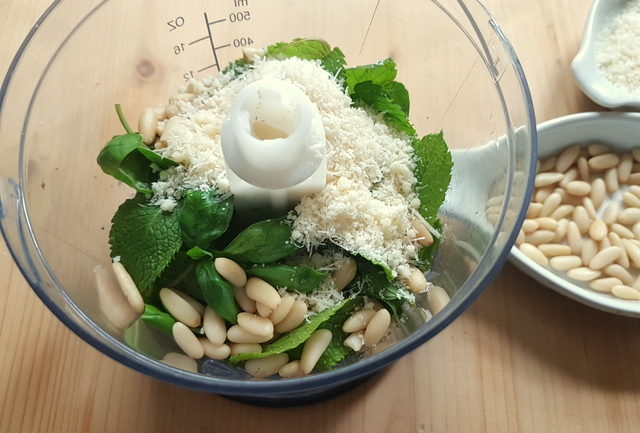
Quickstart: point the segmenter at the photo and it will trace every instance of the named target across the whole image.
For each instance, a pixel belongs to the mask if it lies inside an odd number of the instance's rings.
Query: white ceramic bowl
[[[608,22],[623,9],[628,0],[595,0],[586,23],[581,48],[572,62],[572,71],[577,83],[586,95],[599,105],[610,108],[625,107],[640,109],[640,98],[634,97],[627,92],[609,82],[598,65],[596,57],[596,47],[598,39]]]
[[[557,153],[573,144],[580,143],[600,142],[620,151],[626,151],[640,147],[640,113],[627,113],[611,112],[603,113],[592,112],[571,115],[548,121],[538,125],[538,155],[540,160]],[[582,303],[601,310],[623,315],[635,317],[640,317],[640,301],[633,301],[623,300],[591,290],[588,286],[566,278],[563,272],[539,265],[527,257],[517,248],[513,246],[510,256],[511,262],[524,272],[543,284],[556,291]]]

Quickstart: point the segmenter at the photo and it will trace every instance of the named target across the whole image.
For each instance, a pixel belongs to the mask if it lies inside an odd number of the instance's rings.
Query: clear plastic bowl
[[[510,43],[479,1],[446,0],[344,1],[229,0],[185,3],[166,0],[63,0],[54,2],[30,32],[10,67],[0,93],[0,190],[2,231],[13,256],[30,285],[52,312],[79,336],[105,354],[134,369],[175,384],[266,404],[287,404],[330,395],[378,371],[434,336],[469,306],[499,270],[513,242],[531,192],[536,152],[534,113],[524,73]],[[447,227],[430,279],[450,292],[451,303],[425,323],[408,319],[405,334],[386,342],[375,354],[335,370],[294,379],[249,380],[236,369],[225,369],[212,360],[200,365],[201,374],[193,374],[158,362],[158,348],[148,335],[145,354],[128,347],[121,332],[114,329],[99,311],[93,269],[98,264],[109,264],[108,234],[111,215],[132,191],[101,172],[95,161],[98,151],[110,137],[120,131],[112,106],[120,102],[133,120],[143,107],[164,103],[187,78],[213,72],[241,54],[241,46],[251,40],[256,47],[297,37],[320,37],[343,50],[352,66],[391,57],[398,63],[399,80],[405,83],[412,97],[411,117],[420,134],[443,130],[455,157],[454,177],[442,215]]]

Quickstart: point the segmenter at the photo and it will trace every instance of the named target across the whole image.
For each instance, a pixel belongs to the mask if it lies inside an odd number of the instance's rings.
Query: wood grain
[[[218,397],[171,386],[134,372],[94,350],[65,328],[36,298],[13,263],[5,247],[0,253],[0,362],[0,433],[44,432],[259,432],[394,432],[631,432],[640,429],[640,376],[633,367],[640,357],[640,322],[595,311],[547,290],[508,265],[474,305],[438,336],[359,389],[323,404],[293,409],[265,409],[246,406]],[[487,0],[487,4],[507,32],[523,63],[531,87],[539,121],[574,112],[597,108],[578,90],[570,75],[569,62],[577,50],[589,4],[586,0],[542,1]],[[0,71],[4,71],[23,37],[47,4],[47,0],[3,0],[0,4],[0,15],[5,23],[0,32]]]

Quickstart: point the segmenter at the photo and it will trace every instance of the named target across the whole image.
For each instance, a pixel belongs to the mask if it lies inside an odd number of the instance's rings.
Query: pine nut
[[[391,319],[390,313],[384,308],[377,311],[375,315],[370,320],[364,332],[364,338],[365,346],[370,347],[378,343],[386,333],[389,327]]]
[[[629,154],[625,154],[620,157],[620,162],[617,168],[618,180],[621,183],[626,183],[628,180],[632,170],[633,166],[633,157]]]
[[[596,241],[600,241],[604,239],[608,232],[606,224],[600,219],[595,219],[589,228],[589,235],[592,239]]]
[[[173,324],[172,333],[176,343],[185,354],[195,359],[201,359],[204,355],[204,349],[201,343],[188,326],[181,322],[177,322]]]
[[[112,268],[117,281],[124,296],[136,314],[142,314],[144,311],[144,301],[133,280],[122,264],[119,262],[112,262]]]
[[[255,343],[232,343],[228,346],[230,346],[230,355],[236,355],[242,353],[262,353],[262,345]]]
[[[546,200],[553,191],[553,187],[544,187],[539,189],[535,192],[534,199],[536,201],[542,203]]]
[[[621,247],[611,246],[600,251],[592,258],[589,264],[589,267],[594,270],[598,270],[603,268],[613,263],[622,253]]]
[[[347,258],[333,274],[334,285],[335,289],[339,291],[343,290],[352,281],[356,274],[357,270],[357,266],[356,261],[352,258]],[[433,238],[431,238],[431,245],[433,242]]]
[[[629,192],[630,192],[636,196],[636,197],[640,197],[640,186],[636,185],[631,185],[629,188]]]
[[[535,187],[539,188],[547,186],[552,185],[560,181],[564,178],[564,174],[555,172],[548,172],[542,173],[536,175],[534,183]]]
[[[296,328],[303,323],[305,316],[307,312],[307,304],[299,300],[296,300],[293,305],[291,309],[285,318],[275,326],[275,331],[279,333],[287,332]]]
[[[616,233],[622,238],[626,238],[629,239],[634,237],[632,231],[621,225],[617,223],[615,223],[611,225],[611,230]]]
[[[604,154],[610,151],[609,147],[599,144],[592,144],[587,147],[587,148],[589,155],[593,156],[597,156],[603,154]]]
[[[568,216],[574,211],[574,205],[564,204],[558,207],[554,210],[550,216],[550,218],[557,220],[559,220]]]
[[[556,234],[554,231],[546,230],[539,230],[537,231],[526,235],[525,242],[530,244],[537,245],[545,243],[551,243],[555,238]]]
[[[583,235],[587,233],[592,222],[586,210],[583,206],[578,206],[574,209],[573,216],[573,220],[577,225],[581,234]]]
[[[450,299],[449,295],[441,286],[432,285],[427,293],[427,305],[431,313],[435,315],[445,307],[449,303]],[[546,256],[545,258],[543,254],[543,256],[546,261]]]
[[[135,313],[127,300],[124,296],[120,287],[111,270],[101,265],[96,265],[93,270],[95,277],[98,296],[98,302],[100,310],[113,326],[122,331],[127,329],[138,319],[139,314]]]
[[[247,360],[244,365],[244,369],[251,375],[255,377],[262,378],[268,377],[277,374],[281,368],[289,362],[289,356],[285,353],[281,353],[262,358]]]
[[[157,134],[158,120],[154,109],[150,108],[145,108],[142,112],[139,118],[138,125],[139,134],[142,136],[144,143],[148,145],[154,142]]]
[[[256,308],[257,312],[260,317],[267,318],[271,315],[273,310],[264,304],[260,302],[256,302]]]
[[[540,212],[540,217],[548,217],[557,209],[561,202],[562,198],[560,194],[553,192],[544,200],[543,206]]]
[[[640,207],[640,198],[635,195],[634,194],[629,192],[625,192],[622,196],[622,199],[625,204],[630,207],[636,207],[636,208]]]
[[[636,279],[631,287],[635,289],[636,290],[640,290],[640,277],[639,275],[637,279]]]
[[[582,248],[581,257],[584,266],[588,266],[590,262],[593,258],[598,252],[598,245],[591,239],[589,238],[584,241]]]
[[[577,167],[579,175],[580,180],[585,181],[589,181],[590,177],[590,171],[587,160],[585,157],[580,157],[577,162]]]
[[[588,160],[588,163],[591,170],[598,171],[603,171],[616,166],[619,162],[619,157],[612,153],[605,153],[593,157]]]
[[[636,268],[640,269],[640,247],[639,247],[626,239],[622,239],[622,243],[625,250],[630,260]]]
[[[205,305],[202,304],[198,301],[185,293],[181,291],[177,290],[173,290],[181,297],[185,300],[197,311],[200,316],[203,316],[205,309]]]
[[[159,293],[160,299],[167,311],[177,320],[190,327],[198,327],[201,323],[201,316],[195,308],[185,299],[172,289],[166,288],[162,288]]]
[[[241,287],[234,287],[234,297],[241,309],[247,312],[252,313],[256,312],[257,310],[256,302],[252,299],[247,296],[246,292],[244,287],[240,288]]]
[[[282,366],[278,372],[279,376],[285,378],[298,377],[304,375],[300,367],[300,361],[296,360],[288,363]]]
[[[597,216],[596,210],[594,205],[592,201],[589,197],[585,197],[584,199],[583,197],[583,205],[588,214],[590,218],[595,219]]]
[[[238,325],[249,333],[260,336],[273,336],[274,328],[273,323],[267,318],[261,317],[251,313],[241,312],[237,316]]]
[[[640,291],[634,289],[626,285],[617,285],[612,287],[611,292],[614,296],[621,299],[630,300],[640,300]]]
[[[521,228],[521,230],[518,232],[518,236],[516,238],[515,245],[518,246],[525,242],[526,238],[524,233]]]
[[[571,254],[571,248],[567,245],[558,244],[552,243],[554,244],[544,244],[538,245],[538,249],[547,257],[563,256]]]
[[[169,352],[159,361],[165,364],[172,366],[172,367],[184,370],[194,373],[198,373],[198,366],[196,361],[192,358],[183,354],[175,352]]]
[[[567,171],[564,175],[563,179],[560,181],[559,185],[563,188],[565,188],[568,183],[575,181],[578,177],[578,172],[576,168],[571,168],[571,169]]]
[[[585,267],[577,267],[579,268],[570,269],[566,274],[569,278],[580,281],[590,281],[597,278],[601,275],[600,271],[595,270]]]
[[[344,340],[343,345],[351,349],[356,352],[360,351],[364,345],[364,331],[358,331],[353,333],[352,333]]]
[[[557,156],[553,156],[541,161],[540,160],[540,164],[538,168],[538,172],[543,172],[548,171],[554,169],[557,161]]]
[[[577,196],[585,196],[591,193],[591,184],[584,181],[575,180],[566,184],[565,189],[568,193]]]
[[[612,224],[617,220],[618,216],[618,211],[619,207],[617,202],[613,201],[609,203],[605,209],[603,217],[603,222],[608,226]]]
[[[205,356],[210,359],[218,360],[222,360],[226,359],[230,356],[231,352],[229,345],[225,344],[216,345],[212,343],[209,339],[202,337],[199,340],[203,348]]]
[[[252,299],[263,304],[272,309],[276,308],[280,304],[281,300],[280,296],[276,290],[276,289],[266,282],[256,277],[253,277],[248,280],[245,288],[247,296]]]
[[[542,204],[533,202],[531,203],[530,203],[528,208],[526,217],[532,219],[538,217],[540,212],[542,209]]]
[[[228,329],[227,334],[227,338],[230,342],[237,343],[264,343],[268,341],[273,338],[273,334],[265,336],[263,335],[258,335],[251,333],[245,329],[238,325],[233,325]]]
[[[591,192],[590,197],[596,209],[600,208],[604,201],[606,196],[606,186],[602,178],[597,178],[593,180],[591,187]]]
[[[604,176],[606,188],[610,194],[614,194],[619,189],[618,176],[616,166],[607,170],[606,171]]]
[[[567,229],[567,242],[571,248],[572,252],[576,255],[580,254],[582,246],[582,236],[578,227],[576,223],[572,221],[569,221]]]
[[[617,278],[622,281],[623,284],[629,285],[633,283],[633,279],[630,273],[624,268],[619,265],[616,264],[607,266],[603,272],[609,276]]]
[[[605,238],[600,241],[599,248],[601,250],[612,246],[612,245],[607,235]]]
[[[640,172],[633,172],[629,177],[626,183],[632,185],[640,185]]]
[[[555,168],[557,172],[564,172],[570,168],[576,161],[580,153],[580,145],[574,145],[567,148],[562,152],[558,156],[556,161]]]
[[[623,284],[618,278],[611,277],[607,277],[609,278],[605,278],[594,280],[589,284],[590,288],[599,292],[605,293],[609,293],[614,286]]]
[[[640,149],[633,149],[632,151],[631,149],[631,153],[633,157],[633,158],[636,162],[640,163]]]
[[[375,315],[376,311],[371,309],[363,309],[353,313],[343,324],[342,329],[345,333],[352,333],[357,331],[364,330],[371,319]]]
[[[411,272],[409,278],[405,279],[405,283],[411,292],[415,294],[419,294],[425,292],[427,289],[427,281],[425,276],[422,271],[415,267],[411,267]]]
[[[530,233],[536,231],[539,227],[538,223],[535,221],[531,219],[525,219],[522,225],[522,230],[526,233]]]
[[[540,217],[535,220],[535,221],[538,225],[539,229],[555,231],[557,229],[558,225],[558,221],[550,217]]]
[[[247,277],[245,271],[234,261],[230,259],[222,257],[215,258],[214,265],[216,270],[221,276],[235,287],[244,287],[247,283]]]
[[[640,221],[640,208],[627,208],[621,212],[618,216],[618,223],[626,225],[632,225]]]
[[[628,256],[621,239],[615,232],[611,232],[608,234],[608,238],[612,246],[619,247],[621,250],[621,254],[615,262],[625,268],[629,268],[630,264]]]
[[[323,329],[315,331],[304,344],[300,362],[300,368],[304,374],[309,374],[313,369],[320,358],[331,342],[332,336],[331,330]]]
[[[227,330],[225,322],[211,307],[207,306],[204,313],[203,324],[203,330],[206,336],[211,342],[213,344],[218,346],[223,344],[225,342]]]
[[[414,219],[412,222],[412,228],[416,231],[417,239],[416,239],[419,244],[425,246],[429,246],[433,244],[434,240],[432,235],[425,225],[418,219]],[[355,267],[355,260],[354,265]]]
[[[548,266],[549,262],[546,256],[535,246],[528,243],[524,243],[520,246],[520,250],[528,257],[535,262],[543,266]]]
[[[565,239],[569,221],[566,219],[560,219],[558,227],[556,231],[556,237],[554,238],[554,242],[559,242]]]
[[[640,222],[634,224],[633,229],[632,228],[634,234],[636,238],[640,239]]]
[[[294,297],[290,295],[284,295],[280,304],[273,311],[269,317],[270,321],[275,325],[279,324],[289,313],[295,301]]]
[[[582,266],[582,259],[577,256],[569,255],[567,256],[558,256],[554,257],[549,260],[549,265],[553,268],[558,270],[562,270],[564,271],[576,268]]]
[[[169,119],[179,114],[180,111],[179,111],[178,107],[173,104],[168,104],[165,108],[165,112],[164,114],[167,119]]]

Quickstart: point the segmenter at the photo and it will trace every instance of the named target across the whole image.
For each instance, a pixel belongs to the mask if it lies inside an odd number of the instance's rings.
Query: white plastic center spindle
[[[315,106],[301,90],[292,84],[282,80],[266,77],[250,84],[240,91],[233,101],[227,118],[223,124],[221,134],[221,143],[231,190],[234,194],[237,210],[255,210],[267,206],[276,211],[284,211],[305,196],[318,191],[326,185],[326,154],[325,133],[320,116]]]

